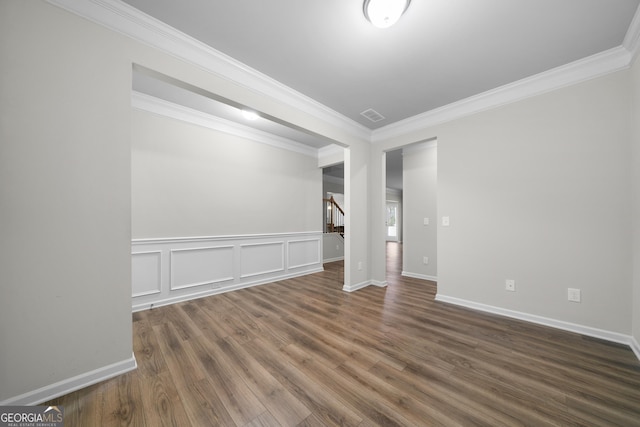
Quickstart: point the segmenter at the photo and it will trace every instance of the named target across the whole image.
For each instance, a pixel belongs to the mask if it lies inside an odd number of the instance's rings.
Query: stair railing
[[[325,233],[332,233],[337,232],[344,236],[344,215],[345,215],[343,210],[334,199],[332,195],[329,199],[323,199],[324,203],[325,217]]]

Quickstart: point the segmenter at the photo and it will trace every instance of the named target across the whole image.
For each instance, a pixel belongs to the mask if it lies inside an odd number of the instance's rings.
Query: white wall
[[[432,280],[437,280],[437,230],[438,226],[437,209],[437,142],[432,141],[403,149],[403,186],[404,206],[403,221],[405,234],[403,248],[403,263],[402,270],[404,275]],[[429,218],[429,225],[424,225],[424,218]],[[428,257],[428,264],[424,264],[423,260],[424,256]]]
[[[371,262],[369,227],[370,222],[369,213],[369,166],[370,144],[355,144],[345,151],[345,283],[343,289],[347,291],[353,291],[371,284]]]
[[[0,404],[40,402],[58,392],[135,367],[132,355],[130,265],[130,165],[129,126],[131,70],[127,46],[122,37],[42,2],[2,1],[0,5],[0,56],[3,62],[0,77],[0,115],[2,119],[0,153],[0,285]]]
[[[438,227],[438,291],[440,295],[583,326],[628,335],[631,331],[631,218],[630,105],[631,101],[629,72],[622,71],[440,125],[375,144],[372,155],[373,162],[380,152],[431,138],[438,137],[438,217],[449,216],[452,224],[449,228]],[[377,238],[373,229],[373,263],[381,263],[383,239]],[[567,302],[568,287],[582,289],[582,303]],[[505,279],[516,279],[517,292],[504,291]],[[371,184],[375,185],[380,180],[374,173]]]
[[[344,194],[344,179],[337,178],[328,176],[323,176],[323,194],[326,196],[327,193],[333,193]]]
[[[143,111],[134,110],[132,114],[132,231],[134,239],[302,232],[322,231],[322,173],[315,158]]]
[[[332,262],[342,260],[344,259],[344,240],[342,236],[338,233],[323,233],[323,262]]]
[[[630,128],[628,74],[621,72],[476,115],[452,124],[438,141],[438,209],[441,216],[451,216],[451,227],[441,229],[438,238],[439,263],[438,268],[440,294],[624,334],[630,334],[630,262],[629,258],[631,217],[629,200],[631,177],[629,159]],[[577,288],[582,290],[582,303],[567,302],[567,288]],[[504,291],[505,279],[516,279],[517,292],[513,293]]]
[[[640,120],[638,119],[640,116],[640,59],[636,59],[635,63],[632,69],[633,116],[633,138],[632,142],[633,148],[633,212],[633,313],[633,336],[635,339],[635,351],[640,359]]]

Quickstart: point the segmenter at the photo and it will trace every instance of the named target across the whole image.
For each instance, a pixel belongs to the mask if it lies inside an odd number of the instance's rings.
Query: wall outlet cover
[[[509,279],[508,278],[505,282],[505,290],[515,292],[515,280]]]

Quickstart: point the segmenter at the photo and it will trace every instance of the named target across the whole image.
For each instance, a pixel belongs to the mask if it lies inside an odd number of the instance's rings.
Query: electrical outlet
[[[574,302],[581,302],[581,293],[580,289],[570,288],[568,288],[568,300]]]
[[[505,290],[513,292],[515,292],[515,280],[509,279],[507,279],[505,283]]]
[[[427,256],[424,256],[423,259],[423,264],[426,264],[424,265],[428,264],[429,260]]]
[[[423,218],[423,225],[425,225],[425,226],[429,225],[429,219],[430,218],[427,217]]]

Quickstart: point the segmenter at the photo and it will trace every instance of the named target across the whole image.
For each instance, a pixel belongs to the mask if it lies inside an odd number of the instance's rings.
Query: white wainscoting
[[[133,288],[133,297],[139,297],[147,295],[156,294],[161,292],[161,257],[162,251],[156,251],[138,252],[132,255],[132,283],[135,284]]]
[[[322,271],[322,232],[295,233],[181,238],[137,239],[132,241],[132,309],[136,311],[271,282],[283,279]]]

